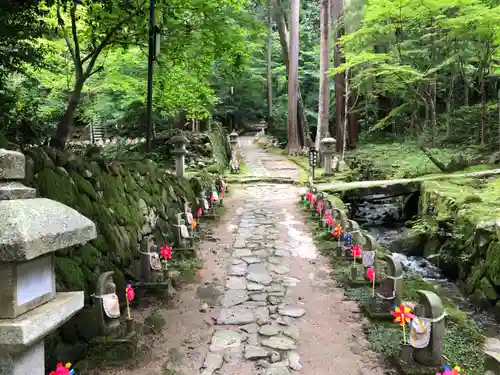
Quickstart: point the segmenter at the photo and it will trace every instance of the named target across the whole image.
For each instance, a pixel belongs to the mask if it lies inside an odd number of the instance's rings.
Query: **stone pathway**
[[[273,154],[255,146],[254,143],[254,137],[240,137],[239,144],[241,151],[248,169],[249,176],[256,177],[273,177],[290,178],[298,182],[300,175],[295,164],[292,163],[278,155]]]
[[[342,295],[330,278],[327,263],[319,261],[312,239],[304,233],[301,223],[296,220],[295,204],[297,197],[297,188],[283,185],[260,185],[237,189],[244,189],[232,221],[233,234],[220,310],[215,319],[216,326],[200,375],[260,374],[271,375],[286,375],[296,370],[309,375],[343,374],[377,374],[382,372],[373,367],[374,359],[363,361],[364,343],[359,321],[361,317],[355,305],[342,301]],[[240,142],[245,160],[253,176],[273,176],[298,178],[298,173],[294,165],[277,155],[268,154],[254,146],[246,137]],[[354,323],[355,329],[349,329]]]
[[[167,323],[161,334],[142,340],[148,357],[139,368],[108,371],[100,371],[99,375],[141,375],[145,373],[156,375],[289,375],[293,373],[304,375],[384,375],[384,366],[380,359],[367,349],[362,328],[363,318],[356,303],[343,300],[343,293],[329,275],[331,270],[327,261],[319,256],[296,205],[298,188],[292,185],[262,184],[234,186],[231,197],[224,200],[225,215],[214,229],[212,238],[201,244],[200,251],[203,261],[203,267],[198,274],[197,284],[189,284],[184,287],[175,304],[168,309],[160,308],[157,312]],[[287,177],[298,179],[299,174],[293,164],[279,155],[267,153],[255,146],[251,137],[242,137],[240,143],[245,160],[252,175],[259,177]]]

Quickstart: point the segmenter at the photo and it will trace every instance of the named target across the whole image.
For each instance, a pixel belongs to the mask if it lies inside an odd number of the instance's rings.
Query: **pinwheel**
[[[341,225],[339,224],[337,224],[335,228],[332,231],[332,233],[334,237],[339,239],[340,242],[341,235],[343,230]]]
[[[402,328],[403,332],[403,343],[406,344],[406,338],[405,325],[411,322],[411,320],[415,318],[415,314],[412,314],[412,309],[411,307],[404,304],[400,304],[399,306],[395,306],[395,310],[390,314],[394,316],[394,321],[395,323],[399,323]]]
[[[161,249],[160,251],[160,255],[164,260],[165,261],[170,260],[172,257],[173,251],[171,247],[170,248],[167,242]],[[193,220],[193,224],[195,221],[196,220]]]
[[[318,214],[322,214],[321,213],[323,209],[324,201],[322,200],[320,200],[317,205],[316,210]]]
[[[332,231],[332,233],[333,237],[338,239],[338,245],[339,249],[341,246],[341,242],[342,228],[343,227],[339,224],[338,223]]]
[[[460,367],[456,366],[452,368],[450,368],[452,367],[448,365],[444,367],[444,369],[443,373],[436,373],[436,375],[466,375],[459,372],[461,371]]]
[[[308,201],[310,202],[312,197],[312,193],[311,192],[307,192],[305,196],[306,203]]]
[[[129,321],[131,319],[130,304],[135,298],[135,292],[130,283],[128,284],[127,284],[125,292],[126,296],[126,301],[128,317]]]
[[[373,267],[371,267],[367,269],[366,277],[371,281],[374,281],[375,277],[375,275]]]
[[[197,222],[196,219],[193,219],[193,221],[191,225],[191,229],[194,231],[195,230],[197,226]]]
[[[58,363],[56,366],[56,370],[49,373],[49,375],[74,375],[75,373],[73,369],[71,369],[71,362],[70,364],[69,362],[64,365],[62,363]]]
[[[356,258],[360,258],[362,254],[362,250],[360,246],[358,245],[352,245],[351,248],[351,254],[353,258],[353,266],[357,265],[356,264]]]

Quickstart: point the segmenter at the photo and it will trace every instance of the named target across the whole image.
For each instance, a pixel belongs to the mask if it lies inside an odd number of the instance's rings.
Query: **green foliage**
[[[365,130],[377,130],[391,127],[391,133],[426,136],[434,143],[439,139],[487,143],[499,142],[496,129],[498,113],[490,110],[496,108],[500,50],[497,45],[500,37],[497,25],[500,20],[500,5],[496,2],[487,2],[480,0],[426,0],[418,2],[407,0],[395,2],[376,0],[368,3],[363,7],[357,2],[347,9],[347,17],[361,19],[362,23],[349,27],[348,32],[341,40],[347,61],[337,71],[350,70],[350,86],[355,95],[362,96],[354,110],[359,114]],[[470,114],[466,122],[462,120],[464,111]]]

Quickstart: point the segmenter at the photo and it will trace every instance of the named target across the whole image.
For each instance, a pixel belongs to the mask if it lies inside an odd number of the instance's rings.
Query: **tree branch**
[[[105,36],[97,47],[90,52],[82,60],[82,64],[89,61],[89,63],[86,70],[86,74],[89,74],[92,70],[96,60],[99,55],[102,51],[110,42],[113,37],[120,28],[131,20],[134,16],[138,14],[140,10],[145,3],[143,2],[141,6],[138,7],[135,11],[131,13],[125,18],[120,22],[117,23],[112,29],[107,32]]]
[[[74,54],[75,66],[77,73],[81,76],[83,73],[83,68],[81,60],[79,43],[78,38],[76,20],[76,10],[77,4],[74,0],[70,10],[71,24],[72,35],[74,48]]]
[[[73,48],[69,39],[68,35],[66,34],[64,21],[61,15],[60,6],[61,8],[60,0],[57,0],[56,10],[57,12],[58,25],[59,25],[61,29],[67,46],[72,58],[73,62],[76,64],[77,62]]]
[[[88,74],[87,78],[91,77],[93,75],[102,71],[104,71],[104,66],[100,65],[102,66],[97,67],[95,70]]]

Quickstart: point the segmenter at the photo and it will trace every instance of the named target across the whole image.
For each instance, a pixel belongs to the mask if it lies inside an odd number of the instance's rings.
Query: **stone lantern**
[[[330,132],[327,132],[325,137],[320,141],[320,145],[322,152],[324,156],[324,175],[332,174],[332,158],[336,148],[336,140],[330,136]]]
[[[176,178],[183,178],[184,174],[185,164],[185,155],[187,154],[186,145],[188,141],[183,135],[172,136],[168,143],[172,143],[174,148],[171,153],[175,156]]]
[[[56,293],[55,270],[55,251],[90,241],[96,237],[96,229],[94,223],[71,208],[52,200],[36,197],[36,191],[23,185],[19,182],[25,178],[25,156],[19,152],[0,149],[0,349],[0,374],[5,375],[30,374],[45,375],[44,352],[44,337],[55,330],[84,307],[84,291],[79,291],[64,293]]]
[[[236,148],[238,141],[238,133],[237,133],[233,130],[229,135],[229,140],[231,147],[232,151],[233,150]]]

